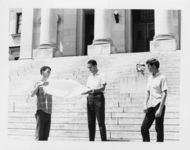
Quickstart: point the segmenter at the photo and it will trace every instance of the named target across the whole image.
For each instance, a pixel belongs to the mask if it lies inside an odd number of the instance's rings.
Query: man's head
[[[89,66],[87,66],[90,72],[94,74],[97,72],[97,62],[94,60],[89,60],[87,64]]]
[[[49,77],[51,72],[51,68],[48,66],[43,66],[42,68],[41,66],[40,73],[44,78],[48,78]]]
[[[149,72],[153,73],[156,72],[159,68],[160,64],[158,60],[154,58],[150,59],[149,58],[146,62],[146,63],[148,67]]]

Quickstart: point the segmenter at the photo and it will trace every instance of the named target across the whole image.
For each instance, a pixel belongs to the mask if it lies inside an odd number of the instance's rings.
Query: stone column
[[[34,58],[51,58],[53,57],[55,52],[57,48],[57,27],[58,15],[57,17],[53,10],[53,9],[42,8],[41,13],[41,21],[40,38],[40,44],[39,49],[34,50]]]
[[[94,55],[109,54],[113,51],[112,50],[113,43],[111,39],[111,34],[110,30],[111,26],[111,14],[109,10],[101,9],[95,9],[95,17],[94,36],[94,40],[92,45],[88,46],[88,55]]]
[[[132,40],[133,36],[132,27],[132,10],[125,10],[126,14],[125,17],[126,21],[125,26],[125,36],[126,34],[125,39],[125,47],[126,53],[131,53],[132,51]]]
[[[150,42],[150,51],[173,51],[177,49],[177,45],[176,40],[171,27],[172,25],[171,21],[172,17],[171,14],[172,10],[155,10],[155,35],[153,40],[151,41]]]
[[[106,41],[104,42],[108,41],[104,39],[108,39],[109,41],[110,35],[110,24],[108,16],[109,15],[107,10],[103,9],[95,9],[95,19],[94,40],[95,44],[97,41],[97,44],[100,40],[100,42],[103,41],[101,42]]]
[[[16,22],[17,20],[16,16],[16,12],[12,10],[10,10],[9,13],[9,46],[15,45],[14,44],[14,36],[12,36],[16,34]],[[14,57],[10,50],[9,51],[9,60],[14,60]],[[19,36],[19,40],[20,42],[20,38]]]
[[[9,21],[10,19],[9,28],[10,34],[16,34],[16,25],[17,19],[16,12],[12,11],[10,11],[10,15],[9,19],[10,17]]]
[[[21,37],[20,54],[20,59],[25,59],[32,58],[32,52],[33,46],[32,48],[33,36],[33,8],[23,8],[22,14],[22,18],[21,33]]]

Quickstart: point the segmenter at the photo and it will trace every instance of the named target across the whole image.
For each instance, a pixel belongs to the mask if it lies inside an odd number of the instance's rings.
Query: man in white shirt
[[[99,72],[97,66],[97,62],[94,60],[89,60],[87,64],[88,66],[88,68],[91,73],[91,74],[88,78],[87,82],[87,86],[89,89],[90,90],[82,94],[88,94],[87,99],[87,111],[88,121],[89,135],[89,139],[90,141],[94,141],[95,140],[96,124],[96,117],[97,117],[99,128],[102,142],[103,141],[107,141],[106,131],[105,122],[105,101],[104,92],[106,85],[104,74]]]
[[[164,75],[160,74],[159,69],[159,65],[160,65],[158,60],[153,58],[146,61],[147,66],[149,71],[151,74],[152,75],[148,78],[147,91],[147,95],[146,100],[144,105],[144,109],[145,117],[142,124],[141,128],[141,132],[143,139],[144,143],[145,142],[151,141],[150,140],[149,130],[154,120],[155,120],[155,127],[157,134],[157,142],[163,142],[164,140],[164,123],[163,125],[164,120],[165,108],[165,103],[167,95],[167,86],[166,79]]]

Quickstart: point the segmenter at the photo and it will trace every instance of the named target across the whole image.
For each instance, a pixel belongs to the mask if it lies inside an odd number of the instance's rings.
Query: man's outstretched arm
[[[155,115],[155,117],[160,117],[162,113],[163,107],[164,107],[167,95],[167,90],[164,90],[162,94],[162,99],[159,107]]]

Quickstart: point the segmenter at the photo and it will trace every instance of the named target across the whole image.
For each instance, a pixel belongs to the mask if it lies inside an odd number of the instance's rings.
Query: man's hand
[[[148,107],[146,106],[145,105],[143,109],[144,113],[147,113],[148,111]]]
[[[81,94],[81,95],[85,95],[93,92],[93,90],[89,90],[89,91],[82,93]]]
[[[40,81],[36,83],[36,87],[45,86],[49,85],[49,82],[44,82]]]
[[[43,86],[44,82],[40,81],[36,83],[36,87],[38,87]]]
[[[156,111],[155,116],[156,117],[160,117],[162,114],[162,110],[160,108]]]
[[[47,81],[43,83],[43,86],[45,86],[49,85],[49,81],[48,83]]]
[[[40,81],[36,83],[33,90],[31,92],[31,96],[32,98],[35,94],[36,96],[37,90],[38,92],[39,87],[43,86],[44,82]]]
[[[86,95],[88,93],[86,92],[82,93],[80,94],[82,95]]]

